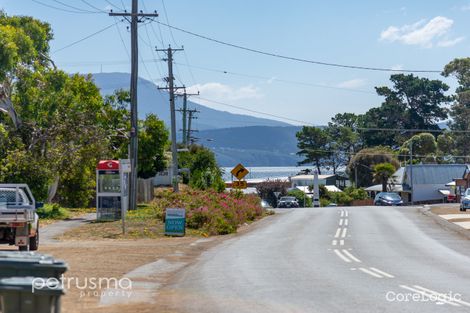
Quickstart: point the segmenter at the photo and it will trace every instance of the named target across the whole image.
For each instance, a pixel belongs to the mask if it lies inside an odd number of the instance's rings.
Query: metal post
[[[320,200],[319,187],[318,172],[316,169],[314,172],[314,194],[313,198],[314,203],[314,207],[320,207]]]
[[[410,142],[410,180],[411,198],[411,203],[413,206],[414,202],[414,197],[413,192],[414,194],[413,181],[413,144],[411,140]]]
[[[186,146],[187,144],[187,134],[186,136],[187,128],[187,94],[185,89],[183,97],[183,112],[182,123],[183,121],[182,128],[183,134],[182,139],[183,145]]]

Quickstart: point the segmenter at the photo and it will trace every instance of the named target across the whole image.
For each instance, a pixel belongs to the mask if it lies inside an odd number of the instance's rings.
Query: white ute
[[[26,184],[0,184],[0,244],[18,245],[20,251],[37,250],[39,245],[39,218],[36,212],[36,202],[29,188]]]

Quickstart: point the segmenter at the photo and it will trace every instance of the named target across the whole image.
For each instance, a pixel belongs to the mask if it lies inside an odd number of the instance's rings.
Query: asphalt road
[[[203,254],[198,262],[181,272],[174,284],[167,287],[173,295],[170,307],[183,312],[409,312],[470,312],[470,241],[437,225],[433,220],[419,213],[416,208],[404,207],[354,207],[350,208],[309,208],[295,209],[276,216],[269,222],[244,235],[229,240]]]

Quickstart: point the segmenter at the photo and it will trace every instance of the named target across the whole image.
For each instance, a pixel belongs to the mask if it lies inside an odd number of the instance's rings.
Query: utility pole
[[[131,71],[130,92],[131,102],[130,106],[131,120],[130,143],[130,157],[131,165],[129,197],[129,209],[134,211],[137,207],[137,176],[138,154],[138,101],[137,97],[138,71],[138,23],[147,18],[158,17],[156,11],[153,13],[144,13],[138,11],[138,0],[132,0],[132,9],[131,13],[126,12],[122,13],[109,12],[109,16],[115,16],[124,17],[131,25]]]
[[[187,110],[188,112],[188,122],[187,137],[186,142],[189,144],[191,144],[191,133],[196,131],[197,130],[192,130],[192,121],[193,119],[197,119],[197,117],[192,114],[197,113],[199,113],[199,111],[195,109],[191,109],[193,110]]]
[[[168,87],[158,89],[165,89],[169,91],[170,110],[171,118],[171,133],[172,147],[172,160],[173,188],[174,192],[179,192],[178,177],[178,157],[176,137],[176,128],[175,105],[175,90],[182,87],[174,87],[173,62],[173,52],[184,50],[182,49],[172,49],[170,45],[167,49],[156,49],[156,51],[161,51],[167,53],[168,73]]]
[[[414,205],[414,199],[413,195],[414,191],[413,184],[413,143],[414,142],[410,141],[410,180],[411,198],[411,204]]]
[[[188,96],[197,95],[201,94],[198,92],[199,93],[190,94],[186,92],[186,88],[184,86],[184,91],[183,95],[179,94],[175,96],[182,96],[183,98],[183,107],[182,109],[178,109],[177,111],[182,112],[182,142],[185,147],[187,146],[188,142],[187,137],[188,139],[187,130],[187,121],[188,110],[187,107],[187,100]]]

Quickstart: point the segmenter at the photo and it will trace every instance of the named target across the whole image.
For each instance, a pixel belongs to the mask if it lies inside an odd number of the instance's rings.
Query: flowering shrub
[[[213,190],[203,190],[188,189],[176,194],[166,190],[157,192],[151,207],[155,211],[154,216],[164,218],[164,214],[165,208],[186,208],[186,219],[187,227],[200,230],[212,235],[221,234],[227,234],[235,232],[239,226],[247,222],[252,221],[263,215],[263,210],[260,204],[260,198],[255,195],[245,195],[241,193],[234,192],[226,193],[220,193]]]

